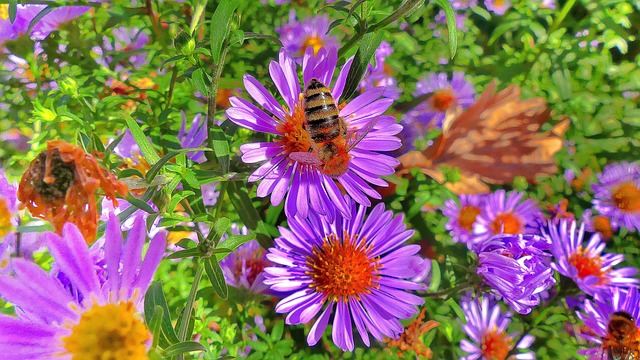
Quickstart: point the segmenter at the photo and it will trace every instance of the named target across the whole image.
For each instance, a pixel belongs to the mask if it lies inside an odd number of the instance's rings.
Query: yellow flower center
[[[66,351],[65,355],[70,355],[75,360],[107,360],[126,359],[135,360],[148,359],[145,343],[150,339],[149,329],[135,313],[135,307],[132,302],[121,302],[116,304],[96,305],[82,314],[79,322],[70,329],[72,333],[62,339],[63,344]]]
[[[0,4],[0,20],[7,20],[9,17],[8,8],[8,4]]]
[[[504,2],[504,0],[495,0],[494,3],[495,6],[497,7],[501,7],[505,5]]]
[[[456,102],[456,97],[451,88],[448,89],[440,90],[434,93],[429,100],[431,106],[434,110],[442,112],[446,111],[452,107]]]
[[[358,298],[362,294],[370,293],[371,289],[379,287],[376,280],[380,280],[379,269],[382,265],[378,263],[379,258],[370,258],[369,253],[371,248],[366,246],[365,238],[359,240],[356,235],[351,236],[345,232],[343,241],[334,234],[327,236],[320,247],[314,247],[312,256],[308,256],[306,262],[310,269],[307,273],[312,278],[312,282],[309,286],[317,291],[325,294],[325,299],[336,301],[346,301],[352,297]]]
[[[614,203],[622,212],[629,213],[636,213],[640,212],[640,188],[637,187],[634,182],[628,181],[618,186],[613,192],[612,195],[612,199]]]
[[[602,269],[602,261],[599,256],[591,257],[584,253],[583,247],[578,247],[577,252],[571,255],[568,260],[569,264],[573,266],[577,269],[578,274],[578,278],[582,279],[588,276],[596,276],[598,279],[598,285],[602,284],[606,282],[605,272]]]
[[[305,120],[304,106],[302,104],[302,95],[291,116],[285,111],[287,114],[284,123],[280,123],[277,127],[277,131],[281,134],[282,138],[280,140],[283,144],[287,154],[294,152],[308,152],[311,146],[311,138],[304,126]]]
[[[475,223],[477,217],[481,212],[479,208],[475,206],[468,205],[461,208],[458,219],[458,224],[467,231],[471,231],[474,223]]]
[[[610,239],[613,235],[613,228],[612,230],[610,219],[604,216],[595,216],[593,219],[593,224],[594,228],[597,232],[601,234],[604,239]]]
[[[485,359],[498,360],[505,360],[510,350],[513,346],[512,339],[503,332],[499,332],[499,333],[495,330],[491,330],[483,335],[481,347],[482,354]]]
[[[316,35],[312,35],[307,38],[304,42],[302,46],[301,53],[304,54],[304,53],[308,47],[312,47],[314,51],[314,55],[318,55],[317,54],[320,49],[324,45],[323,41],[320,37]]]
[[[504,233],[505,234],[518,234],[523,233],[522,225],[521,221],[512,213],[511,212],[507,213],[502,213],[496,216],[496,217],[490,225],[490,227],[494,234]]]
[[[0,197],[0,239],[4,238],[12,228],[11,221],[11,214],[8,208],[8,205],[6,200]]]

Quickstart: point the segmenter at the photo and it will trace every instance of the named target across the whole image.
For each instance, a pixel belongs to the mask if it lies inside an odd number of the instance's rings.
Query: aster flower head
[[[249,290],[254,293],[263,293],[269,289],[264,283],[264,268],[272,264],[266,258],[266,252],[255,239],[251,241],[243,244],[219,262],[228,285],[238,288],[244,288]],[[231,227],[232,235],[248,235],[249,231],[244,225],[241,229],[234,223]],[[229,236],[225,235],[222,239],[223,242]]]
[[[483,241],[496,234],[525,234],[536,233],[542,215],[535,202],[530,199],[522,200],[524,193],[514,191],[507,193],[503,190],[499,190],[486,196],[484,208],[473,225],[473,243],[475,244]]]
[[[511,6],[511,0],[485,0],[485,5],[487,9],[488,10],[498,15],[503,15]]]
[[[584,241],[584,225],[580,226],[579,231],[576,230],[577,226],[575,221],[568,222],[564,221],[558,224],[549,226],[549,233],[544,235],[551,242],[551,252],[556,262],[551,265],[553,269],[575,281],[579,288],[587,294],[594,295],[598,293],[607,294],[612,286],[623,287],[636,286],[639,281],[636,277],[638,270],[632,267],[613,269],[624,260],[624,256],[620,254],[603,254],[606,244],[602,242],[598,234],[593,234],[586,245]]]
[[[326,51],[323,47],[316,56],[311,49],[307,49],[302,66],[304,88],[301,88],[294,61],[285,50],[280,51],[279,62],[271,61],[270,73],[274,83],[286,105],[282,106],[266,88],[251,75],[245,75],[244,82],[248,94],[265,109],[263,110],[246,100],[236,97],[230,99],[232,106],[226,112],[228,118],[240,126],[256,131],[276,135],[273,141],[247,144],[240,146],[244,163],[261,163],[260,167],[248,177],[250,182],[262,180],[257,188],[257,195],[262,198],[271,194],[271,203],[275,206],[285,200],[285,212],[289,218],[298,213],[304,217],[311,209],[331,217],[335,208],[344,216],[350,216],[351,212],[337,184],[341,185],[349,196],[361,204],[370,206],[369,197],[380,199],[381,195],[368,184],[385,187],[387,184],[380,176],[393,174],[397,159],[381,153],[395,150],[401,146],[400,141],[395,135],[401,131],[401,126],[396,124],[394,117],[382,115],[389,107],[393,100],[382,97],[385,89],[377,88],[363,93],[344,106],[338,106],[339,116],[344,122],[347,134],[321,144],[312,142],[306,124],[303,89],[313,81],[316,87],[323,84],[324,96],[332,95],[336,105],[340,102],[346,79],[352,60],[347,61],[340,71],[336,81],[332,81],[337,61],[337,52],[334,48]],[[292,153],[304,154],[309,152],[315,163],[292,158]],[[319,158],[326,156],[330,148],[336,149],[337,154],[323,162]],[[338,169],[345,171],[339,175]],[[354,138],[361,141],[352,142]]]
[[[30,212],[35,217],[41,218],[51,222],[58,233],[62,232],[63,227],[66,222],[72,222],[80,228],[88,244],[95,241],[98,217],[95,195],[95,191],[99,188],[103,189],[107,198],[117,206],[116,193],[124,196],[127,192],[127,186],[116,179],[114,175],[99,166],[95,158],[91,155],[85,153],[83,149],[60,140],[47,142],[47,149],[39,154],[30,164],[20,182],[17,197]]]
[[[619,230],[619,226],[616,222],[612,222],[610,218],[602,215],[595,215],[591,209],[586,209],[583,213],[581,217],[581,223],[585,225],[585,230],[592,233],[597,232],[604,241],[610,240],[613,237],[614,233]]]
[[[206,140],[207,136],[207,126],[206,118],[200,114],[196,114],[187,130],[187,120],[185,112],[181,112],[182,116],[182,123],[178,134],[178,138],[182,147],[185,148],[197,148],[202,146]],[[202,150],[197,152],[190,152],[186,155],[189,159],[197,163],[201,163],[207,160]]]
[[[593,201],[594,207],[600,214],[609,218],[614,222],[632,231],[640,231],[640,166],[636,163],[621,162],[607,165],[598,177],[599,183],[592,185],[594,192],[594,197]]]
[[[640,333],[640,295],[637,287],[625,288],[618,288],[614,287],[608,295],[596,295],[593,300],[587,299],[584,303],[583,310],[576,314],[591,331],[587,332],[581,332],[580,336],[593,343],[599,345],[590,349],[578,351],[583,355],[587,355],[589,360],[604,359],[635,359],[640,357],[640,344],[638,340]]]
[[[35,264],[23,259],[13,259],[12,264],[14,275],[0,275],[0,296],[17,307],[18,316],[0,315],[0,326],[3,330],[0,347],[4,354],[11,354],[17,358],[98,358],[109,352],[116,358],[142,359],[146,356],[150,333],[140,316],[143,298],[164,251],[165,240],[162,235],[153,239],[143,260],[141,254],[146,237],[144,223],[140,222],[128,235],[125,243],[116,217],[112,217],[107,225],[105,247],[106,277],[101,281],[83,235],[74,224],[68,223],[64,226],[61,236],[51,233],[44,235],[56,267],[65,274],[72,287],[82,295],[82,301],[69,292],[54,274],[49,274]]]
[[[550,264],[549,243],[543,238],[536,235],[496,235],[481,243],[477,244],[474,250],[478,257],[478,265],[476,273],[481,276],[484,282],[492,288],[492,293],[500,297],[515,311],[522,314],[529,314],[532,308],[540,303],[542,293],[549,289],[555,282]]]
[[[469,355],[459,358],[462,360],[506,360],[508,354],[515,348],[522,349],[517,353],[508,359],[535,359],[535,354],[531,351],[527,351],[530,347],[534,340],[534,336],[528,335],[522,336],[516,345],[514,341],[520,337],[519,333],[507,333],[507,328],[511,321],[511,312],[502,312],[498,304],[485,297],[481,301],[475,300],[464,301],[461,305],[467,321],[462,328],[469,337],[471,341],[464,339],[461,342],[461,348]]]
[[[149,41],[149,35],[140,29],[134,28],[119,27],[112,30],[113,36],[113,43],[108,36],[103,36],[103,47],[95,46],[92,50],[96,57],[96,61],[101,65],[107,67],[113,66],[115,71],[119,72],[123,70],[127,67],[131,67],[135,69],[139,68],[147,62],[147,52],[142,50]],[[124,57],[122,56],[127,53],[131,55]]]
[[[10,20],[8,14],[8,4],[0,4],[0,44],[8,40],[13,40],[20,36],[26,34],[33,19],[48,6],[45,5],[17,5],[16,12],[16,17],[13,23]],[[45,38],[52,32],[56,30],[59,26],[76,18],[89,11],[92,8],[88,6],[61,6],[55,8],[40,18],[38,22],[31,28],[30,34],[34,39],[41,40]]]
[[[297,20],[295,10],[291,10],[289,14],[289,22],[276,30],[280,34],[284,49],[288,51],[293,58],[297,61],[301,61],[306,51],[310,46],[316,56],[321,48],[329,49],[333,48],[337,49],[339,46],[337,37],[328,35],[330,23],[328,15],[320,15],[311,17],[301,21]]]
[[[417,312],[416,306],[423,304],[423,299],[408,292],[423,289],[423,285],[408,280],[422,271],[423,259],[416,255],[421,248],[417,245],[404,245],[414,232],[405,228],[402,215],[394,217],[391,211],[385,211],[384,204],[379,204],[366,216],[366,208],[345,197],[352,215],[350,219],[340,216],[330,219],[310,210],[308,218],[297,216],[288,218],[289,229],[280,227],[280,237],[275,240],[275,247],[270,249],[267,256],[276,266],[265,268],[265,284],[270,285],[272,290],[291,294],[277,303],[276,312],[287,313],[286,324],[306,324],[319,314],[307,337],[308,343],[313,346],[320,340],[333,314],[332,340],[339,348],[350,351],[354,349],[353,324],[365,345],[370,346],[369,333],[380,342],[385,337],[396,338],[404,331],[399,319],[408,319]]]
[[[458,107],[466,108],[473,104],[475,100],[475,91],[472,85],[464,79],[464,73],[460,72],[454,72],[450,81],[446,73],[431,73],[417,82],[414,96],[417,97],[429,94],[433,94],[425,101],[418,105],[407,113],[405,117],[411,118],[415,124],[425,129],[442,126],[447,111],[455,109]]]
[[[444,216],[450,219],[449,220],[445,227],[449,230],[454,242],[460,242],[467,243],[472,236],[473,226],[483,209],[485,196],[484,194],[478,195],[463,195],[465,194],[459,196],[459,203],[451,199],[445,201],[442,211]]]

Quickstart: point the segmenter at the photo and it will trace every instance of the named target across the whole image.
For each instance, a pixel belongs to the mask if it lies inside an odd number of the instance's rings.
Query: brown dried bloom
[[[394,347],[398,348],[397,355],[401,359],[406,351],[414,351],[416,355],[422,358],[430,359],[432,355],[431,349],[425,346],[421,338],[427,332],[439,325],[438,322],[431,320],[424,322],[425,314],[425,309],[423,308],[419,315],[407,326],[402,334],[396,339],[385,339],[385,341],[389,347]]]
[[[32,162],[20,181],[17,197],[33,216],[50,221],[54,225],[56,232],[61,233],[64,223],[70,222],[76,225],[80,230],[89,244],[95,241],[97,229],[98,216],[96,202],[94,194],[98,188],[102,188],[107,198],[117,207],[116,193],[124,196],[127,192],[127,186],[123,183],[118,181],[113,174],[99,166],[95,158],[79,147],[60,140],[48,142],[46,151],[41,152]]]

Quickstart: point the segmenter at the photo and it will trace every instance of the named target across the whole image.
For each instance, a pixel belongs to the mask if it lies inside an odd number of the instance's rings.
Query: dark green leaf
[[[203,96],[208,97],[210,93],[210,86],[211,82],[208,76],[202,68],[198,68],[191,74],[191,78],[195,87]]]
[[[282,48],[283,45],[280,39],[274,36],[270,35],[257,33],[249,32],[245,32],[244,34],[244,38],[245,40],[250,39],[263,39],[271,41]]]
[[[215,223],[214,226],[215,232],[215,236],[214,241],[218,241],[226,232],[229,228],[231,224],[231,222],[228,218],[224,217],[220,217]]]
[[[449,38],[449,42],[450,56],[452,60],[457,52],[457,29],[454,9],[453,8],[448,0],[434,0],[434,2],[440,6],[444,10],[446,17]]]
[[[145,319],[147,323],[151,323],[151,320],[155,311],[156,306],[160,306],[164,312],[161,322],[161,333],[160,344],[163,348],[179,342],[179,340],[171,324],[171,317],[166,300],[163,293],[161,282],[157,281],[150,285],[145,295],[144,306]]]
[[[17,1],[15,0],[11,0],[9,3],[8,14],[9,12],[9,20],[12,25],[15,21],[17,13]]]
[[[52,6],[48,6],[41,11],[32,19],[26,32],[27,34],[31,33],[35,25],[39,23],[44,17],[45,16],[56,8],[56,7]]]
[[[225,134],[223,130],[218,125],[214,125],[209,131],[209,135],[213,140],[213,150],[218,161],[221,167],[222,172],[226,174],[229,172],[229,145]]]
[[[182,153],[201,151],[207,151],[211,149],[205,148],[186,148],[183,149],[172,151],[165,155],[156,163],[150,168],[146,175],[146,179],[149,181],[152,181],[158,173],[162,166],[170,160],[176,156]]]
[[[228,299],[228,290],[226,282],[221,268],[216,257],[212,257],[206,258],[204,262],[205,270],[210,281],[214,289],[219,296],[223,299]]]
[[[125,113],[121,113],[126,122],[129,129],[134,139],[138,145],[143,156],[149,165],[153,165],[158,162],[160,158],[136,121],[129,115]]]
[[[228,253],[234,250],[241,245],[252,240],[256,237],[255,233],[251,233],[248,235],[232,235],[227,238],[222,244],[225,248],[218,248],[213,252],[218,254],[217,255],[218,260],[221,260],[228,255]],[[219,253],[217,252],[221,250],[229,250],[224,252]]]
[[[375,33],[368,33],[363,36],[362,40],[353,60],[346,79],[346,83],[341,99],[349,99],[357,89],[366,70],[372,57],[379,46],[383,38],[383,32],[379,31]]]
[[[231,20],[235,10],[239,4],[239,0],[222,0],[218,5],[210,21],[210,41],[212,58],[215,64],[219,62],[221,55],[222,47],[225,39],[229,33]]]
[[[237,182],[229,182],[228,191],[229,198],[243,223],[250,229],[258,232],[257,237],[262,246],[266,248],[270,247],[272,241],[258,213],[250,199],[245,189]]]
[[[132,196],[131,194],[128,194],[125,200],[130,203],[135,207],[144,211],[150,214],[155,214],[156,212],[148,203]]]
[[[170,358],[174,356],[186,353],[192,352],[196,352],[206,351],[206,348],[201,344],[197,342],[193,341],[187,341],[185,342],[178,343],[170,346],[165,349],[165,358]]]
[[[160,68],[161,70],[166,66],[176,62],[182,59],[187,58],[183,55],[178,55],[171,57],[163,62]]]
[[[202,254],[202,251],[198,248],[191,248],[193,249],[189,249],[177,251],[173,253],[166,257],[166,259],[176,259],[190,257],[194,257],[198,256]]]
[[[157,347],[161,337],[161,330],[162,320],[164,316],[164,309],[159,305],[155,305],[153,315],[149,323],[149,329],[153,335],[153,339],[152,348],[156,348]]]

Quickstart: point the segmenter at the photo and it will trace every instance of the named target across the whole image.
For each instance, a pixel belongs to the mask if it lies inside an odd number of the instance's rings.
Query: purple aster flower
[[[417,97],[428,94],[432,94],[429,99],[418,105],[407,113],[403,118],[408,118],[418,126],[422,128],[424,134],[430,127],[441,127],[447,111],[456,109],[457,107],[466,108],[473,104],[475,100],[475,91],[472,85],[468,82],[464,80],[464,73],[460,72],[454,72],[451,80],[449,81],[446,73],[432,73],[417,82],[414,96]]]
[[[606,166],[601,174],[598,175],[599,184],[593,184],[592,187],[595,193],[593,201],[594,207],[600,214],[608,217],[614,222],[632,231],[640,231],[640,166],[636,163],[621,162],[612,164]]]
[[[507,193],[503,190],[499,190],[491,194],[487,195],[483,210],[477,218],[473,226],[473,243],[476,244],[483,241],[496,234],[518,234],[535,233],[539,226],[539,222],[542,215],[535,201],[528,199],[521,201],[525,194],[514,191]]]
[[[263,283],[264,279],[264,268],[273,264],[266,259],[266,252],[255,239],[240,246],[221,261],[220,265],[228,285],[238,288],[245,288],[256,294],[268,292],[268,286]],[[236,224],[232,224],[231,231],[233,235],[248,235],[249,231],[245,226],[239,228]],[[222,239],[223,242],[228,236],[224,235]]]
[[[638,272],[634,267],[628,267],[617,269],[612,269],[624,260],[624,256],[620,254],[601,254],[607,244],[603,243],[598,234],[593,234],[588,243],[584,245],[584,224],[576,231],[576,221],[567,222],[563,221],[558,225],[551,224],[545,237],[551,242],[551,252],[556,262],[551,265],[553,269],[575,281],[579,288],[587,294],[592,295],[598,293],[607,294],[612,286],[619,287],[633,286],[640,281],[635,277]]]
[[[8,40],[12,40],[22,35],[26,34],[33,19],[48,6],[45,5],[17,5],[16,20],[11,24],[8,14],[8,5],[4,4],[0,4],[0,44]],[[59,26],[76,18],[82,15],[92,8],[88,6],[60,6],[50,11],[39,20],[33,27],[30,34],[35,40],[43,40],[52,32],[56,30]]]
[[[375,66],[369,64],[366,72],[360,83],[360,91],[363,92],[379,87],[385,87],[385,92],[382,96],[394,99],[398,99],[403,91],[398,86],[396,78],[392,75],[393,69],[386,64],[385,63],[386,58],[393,53],[393,49],[389,43],[385,41],[383,41],[375,52],[376,61]]]
[[[147,63],[147,52],[142,50],[149,41],[149,36],[140,29],[134,28],[119,27],[112,30],[113,36],[113,40],[106,36],[103,36],[103,43],[102,47],[98,46],[93,47],[92,51],[97,55],[96,61],[100,64],[106,67],[114,66],[115,71],[119,72],[130,66],[136,69]],[[128,53],[128,56],[122,56]]]
[[[593,300],[585,300],[582,312],[576,314],[592,332],[582,332],[580,336],[591,342],[598,344],[597,347],[578,351],[583,355],[587,355],[590,360],[603,359],[637,359],[640,355],[640,349],[638,343],[638,336],[640,332],[640,326],[638,322],[640,317],[640,298],[637,287],[632,287],[628,289],[614,288],[605,296],[596,295]]]
[[[182,147],[185,148],[197,148],[203,145],[207,138],[207,127],[206,118],[199,114],[195,115],[188,129],[186,128],[187,124],[186,114],[181,110],[182,118],[182,122],[181,127],[178,133],[178,138]],[[189,159],[197,163],[201,163],[207,160],[202,150],[197,152],[190,152],[186,155]]]
[[[459,199],[459,203],[451,199],[446,200],[442,209],[443,215],[447,217],[449,220],[445,227],[450,232],[454,242],[460,242],[467,243],[471,237],[474,223],[484,207],[485,194],[479,195],[460,195]]]
[[[519,333],[507,333],[507,328],[511,320],[511,312],[502,312],[498,304],[485,297],[482,301],[472,300],[462,303],[461,305],[467,321],[463,326],[464,330],[469,337],[471,341],[464,339],[461,342],[461,349],[469,355],[459,358],[462,360],[475,360],[480,359],[484,360],[507,359],[507,355],[514,349],[514,342],[517,338],[519,343],[515,344],[515,348],[523,350],[528,350],[533,342],[534,337],[530,335],[526,335],[521,337]],[[535,354],[531,351],[524,352],[520,351],[508,359],[535,359]]]
[[[484,282],[492,288],[494,294],[501,298],[515,311],[522,314],[527,314],[531,312],[531,308],[539,304],[542,293],[548,290],[555,282],[552,269],[549,264],[549,243],[543,238],[536,235],[496,235],[475,246],[474,250],[478,257],[478,263],[477,274],[481,276]]]
[[[498,15],[503,15],[506,11],[508,9],[511,7],[511,1],[509,0],[485,0],[485,5],[487,9],[488,10]]]
[[[153,238],[143,261],[141,253],[146,237],[143,222],[129,233],[125,244],[116,217],[111,217],[107,225],[105,244],[106,280],[102,285],[91,255],[81,233],[75,225],[68,223],[64,226],[62,237],[49,232],[44,237],[56,265],[66,276],[72,286],[82,294],[83,301],[79,303],[53,274],[49,274],[35,264],[23,259],[12,260],[13,276],[0,275],[0,296],[17,307],[17,316],[0,315],[0,326],[3,330],[3,335],[0,339],[0,348],[3,354],[11,354],[16,358],[96,358],[109,351],[116,358],[140,358],[145,357],[150,338],[150,332],[140,317],[143,298],[164,251],[165,245],[164,235]]]
[[[220,194],[220,192],[217,188],[220,182],[211,182],[201,185],[201,190],[203,198],[203,204],[206,206],[213,206],[216,204]]]
[[[613,237],[614,233],[619,230],[619,226],[616,222],[612,222],[610,218],[600,215],[594,215],[591,209],[586,209],[583,213],[581,217],[581,221],[584,225],[587,232],[593,233],[597,232],[604,241],[610,240]]]
[[[302,21],[297,21],[295,11],[291,10],[289,14],[289,22],[276,30],[280,36],[285,50],[287,50],[296,61],[301,61],[308,47],[312,47],[316,56],[321,48],[330,49],[339,47],[337,37],[328,35],[329,27],[331,23],[327,15],[310,17]]]
[[[287,106],[280,105],[271,93],[251,75],[244,75],[244,84],[249,95],[267,111],[262,110],[248,101],[237,97],[229,98],[232,105],[226,112],[227,117],[236,124],[256,131],[275,135],[275,139],[270,142],[251,143],[240,146],[243,161],[247,163],[261,163],[260,167],[247,179],[253,182],[263,179],[257,188],[257,196],[264,197],[271,194],[271,203],[275,206],[282,202],[286,194],[285,211],[288,218],[298,213],[304,218],[311,208],[322,214],[331,215],[334,208],[348,217],[351,213],[336,183],[340,184],[349,196],[361,204],[370,206],[369,197],[380,199],[381,195],[368,184],[385,187],[387,184],[380,176],[393,174],[398,159],[379,153],[397,149],[402,145],[395,135],[402,130],[393,117],[382,115],[392,103],[393,99],[381,98],[385,88],[377,88],[363,93],[344,106],[340,106],[339,115],[346,122],[347,136],[337,138],[332,144],[352,139],[366,127],[370,129],[352,149],[334,157],[325,164],[319,161],[305,124],[306,120],[302,91],[295,63],[286,51],[282,49],[278,62],[272,61],[269,68],[274,83]],[[343,66],[336,81],[331,85],[337,59],[337,52],[335,48],[326,51],[323,47],[316,56],[311,49],[307,50],[302,64],[303,82],[306,87],[313,79],[329,88],[337,105],[340,101],[352,59]],[[303,154],[310,151],[317,163],[311,163],[294,160],[290,153]],[[329,168],[335,162],[341,162],[341,167]],[[344,172],[338,175],[338,168]]]
[[[403,326],[398,319],[407,319],[417,312],[416,306],[423,303],[423,299],[407,291],[424,289],[423,285],[415,283],[409,280],[423,270],[423,259],[416,255],[421,248],[417,245],[402,245],[412,236],[413,230],[406,230],[402,215],[394,217],[391,211],[385,211],[384,204],[379,204],[365,217],[366,206],[358,205],[345,196],[351,215],[349,219],[338,215],[332,220],[313,211],[309,212],[308,218],[297,216],[288,218],[289,229],[280,227],[280,237],[275,240],[275,247],[270,249],[267,258],[278,266],[265,268],[265,284],[270,285],[272,290],[291,293],[276,305],[277,313],[289,313],[286,318],[286,324],[306,324],[319,314],[306,339],[311,347],[321,339],[333,312],[332,340],[339,348],[350,351],[354,349],[353,324],[365,345],[370,346],[369,332],[377,340],[382,341],[384,336],[395,338],[404,331]]]
[[[29,142],[30,138],[23,133],[17,128],[12,128],[0,133],[0,140],[4,145],[9,147],[21,152],[27,152],[30,148]],[[4,104],[0,103],[0,107]],[[0,98],[2,95],[0,93]]]

